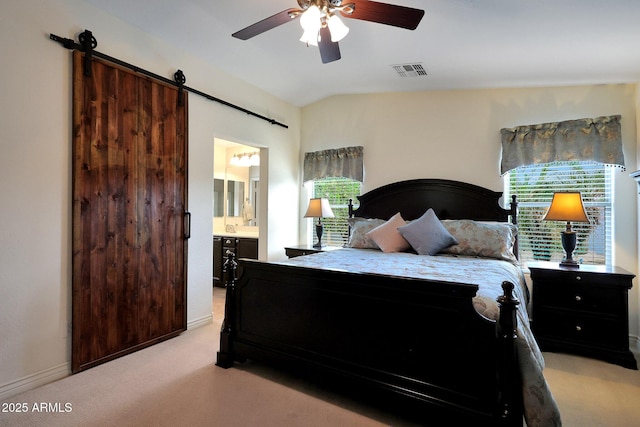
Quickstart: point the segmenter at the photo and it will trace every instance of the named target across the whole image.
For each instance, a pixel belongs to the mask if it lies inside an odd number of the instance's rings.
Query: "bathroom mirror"
[[[227,217],[236,217],[242,215],[242,208],[244,201],[245,188],[245,183],[241,181],[227,180]]]
[[[225,207],[224,198],[224,179],[214,179],[214,196],[213,205],[214,217],[224,217],[224,205]]]

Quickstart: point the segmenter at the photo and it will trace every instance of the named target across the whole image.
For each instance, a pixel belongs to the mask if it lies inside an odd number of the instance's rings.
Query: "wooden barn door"
[[[74,55],[73,122],[73,228],[72,259],[72,371],[77,372],[177,335],[186,329],[186,245],[187,93],[179,104],[176,88],[97,59],[92,60],[91,76],[84,76],[83,54],[76,51]]]

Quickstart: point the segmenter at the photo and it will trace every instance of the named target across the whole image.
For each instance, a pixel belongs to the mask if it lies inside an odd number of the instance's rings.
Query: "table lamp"
[[[543,220],[558,221],[566,221],[566,228],[562,233],[562,245],[565,251],[566,255],[560,265],[567,267],[579,267],[578,261],[574,260],[572,255],[577,243],[577,237],[571,226],[571,222],[590,222],[585,210],[580,192],[555,192],[551,204]]]
[[[309,202],[308,208],[304,216],[305,218],[312,217],[317,217],[318,221],[316,225],[316,234],[318,238],[318,242],[312,246],[315,248],[322,248],[321,239],[323,232],[323,226],[321,220],[322,217],[327,217],[331,218],[335,216],[331,209],[328,199],[324,198],[312,198]]]

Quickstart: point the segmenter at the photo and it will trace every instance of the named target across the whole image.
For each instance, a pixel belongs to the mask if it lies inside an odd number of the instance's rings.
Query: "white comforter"
[[[484,258],[462,257],[444,255],[432,256],[418,255],[410,253],[384,253],[378,250],[345,248],[338,250],[293,258],[280,263],[316,268],[333,269],[355,272],[371,273],[463,283],[477,284],[480,288],[472,303],[478,312],[489,319],[497,320],[500,311],[496,300],[503,292],[501,285],[504,280],[511,282],[515,285],[514,295],[521,302],[517,312],[518,328],[518,355],[522,376],[526,424],[530,427],[561,426],[560,416],[557,405],[543,375],[544,359],[531,331],[526,305],[528,301],[525,282],[520,267],[506,261]]]

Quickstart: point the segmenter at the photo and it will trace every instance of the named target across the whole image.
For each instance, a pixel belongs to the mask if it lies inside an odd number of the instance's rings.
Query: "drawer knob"
[[[581,280],[581,277],[580,276],[576,276],[576,280],[579,281]]]
[[[576,325],[575,330],[578,332],[582,331],[582,327],[578,325]]]
[[[581,302],[582,298],[580,295],[576,295],[575,298],[575,300],[579,302],[580,300]]]

